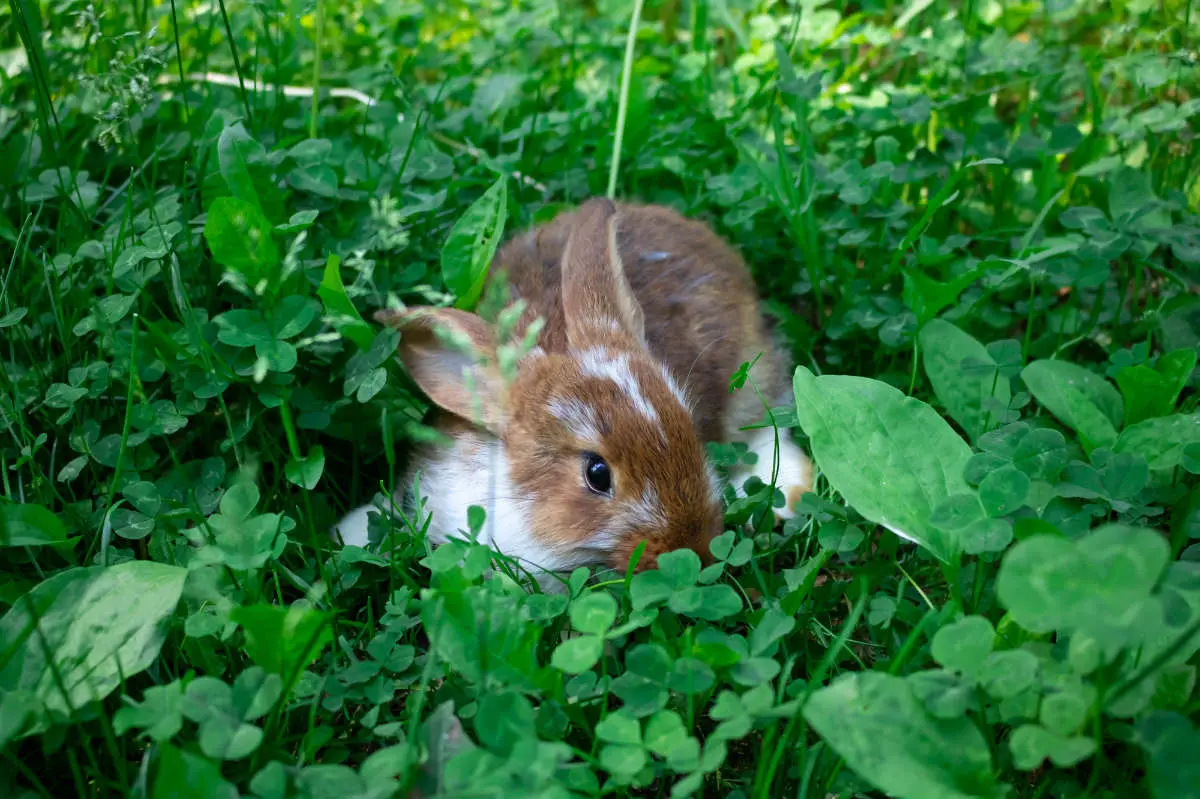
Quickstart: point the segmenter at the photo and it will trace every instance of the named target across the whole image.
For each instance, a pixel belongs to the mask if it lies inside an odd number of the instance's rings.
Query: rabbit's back
[[[692,401],[698,431],[705,440],[727,440],[738,426],[752,423],[764,414],[760,403],[749,390],[730,396],[729,379],[741,364],[763,354],[752,375],[770,402],[776,401],[786,389],[786,369],[776,348],[771,344],[758,308],[753,281],[741,257],[704,224],[686,218],[666,207],[620,204],[618,247],[626,276],[644,312],[646,341],[652,353],[664,363]],[[509,241],[496,255],[491,275],[510,282],[513,298],[527,301],[526,324],[539,315],[546,321],[538,342],[546,351],[559,352],[568,349],[561,288],[561,259],[577,212],[568,212]]]

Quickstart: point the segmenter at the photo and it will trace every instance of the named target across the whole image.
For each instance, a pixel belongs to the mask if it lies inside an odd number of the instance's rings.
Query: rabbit
[[[750,274],[741,258],[709,228],[662,206],[627,204],[596,197],[507,242],[494,257],[488,280],[506,280],[512,297],[526,303],[511,335],[520,340],[540,316],[543,322],[534,346],[515,364],[515,378],[507,385],[498,362],[497,327],[474,314],[451,308],[423,307],[377,313],[376,320],[401,330],[398,355],[417,385],[442,412],[435,426],[454,442],[448,446],[426,445],[416,452],[395,501],[411,510],[420,499],[431,518],[428,534],[431,544],[466,535],[469,505],[480,505],[488,515],[478,539],[532,569],[560,573],[582,565],[603,565],[623,571],[640,541],[646,544],[637,568],[652,568],[664,552],[687,547],[709,561],[709,542],[723,530],[722,488],[706,456],[704,441],[745,442],[758,462],[733,477],[739,487],[750,472],[782,489],[786,502],[776,518],[791,518],[795,502],[812,486],[813,470],[806,453],[781,430],[738,430],[763,418],[763,403],[750,387],[731,393],[728,381],[739,366],[761,354],[750,375],[771,405],[791,403],[790,364],[768,337]],[[344,544],[366,546],[369,504],[349,513],[336,527]]]

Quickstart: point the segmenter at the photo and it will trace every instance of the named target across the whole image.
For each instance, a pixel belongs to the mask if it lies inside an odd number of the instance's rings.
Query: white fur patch
[[[647,527],[665,523],[665,515],[662,510],[661,503],[657,490],[653,484],[647,483],[639,500],[633,503],[628,514],[628,518],[634,527]]]
[[[778,471],[774,484],[786,495],[798,488],[809,489],[812,484],[812,465],[804,451],[794,443],[784,430],[779,430]],[[755,431],[746,441],[749,449],[757,455],[757,462],[735,478],[736,487],[741,494],[741,483],[750,475],[757,476],[765,485],[771,483],[776,461],[775,442],[775,430],[769,426]],[[795,514],[794,509],[786,507],[776,509],[776,515],[783,519],[792,518]]]
[[[690,415],[692,408],[690,400],[677,383],[666,366],[660,364],[659,367],[667,387],[682,406],[688,409]]]
[[[706,462],[706,475],[709,485],[710,497],[713,504],[721,504],[723,487],[721,480],[711,462]]]
[[[374,505],[368,504],[359,507],[349,512],[334,526],[335,538],[340,535],[344,545],[351,546],[366,547],[368,543],[368,516],[371,511],[376,509]]]
[[[598,418],[595,409],[581,400],[570,398],[555,397],[551,399],[547,407],[548,412],[565,425],[570,432],[578,439],[589,442],[598,443],[600,438]]]
[[[660,420],[657,411],[645,396],[631,370],[628,355],[622,352],[612,357],[605,348],[594,348],[583,351],[578,357],[582,372],[586,376],[607,379],[615,383],[626,396],[633,407],[651,421],[657,424]]]
[[[560,581],[539,572],[568,571],[588,561],[587,553],[568,549],[561,551],[541,544],[531,533],[529,518],[529,502],[512,483],[505,446],[500,440],[480,434],[466,439],[460,438],[455,446],[439,448],[419,465],[420,506],[419,518],[414,523],[419,527],[429,516],[428,539],[434,546],[456,538],[469,539],[468,508],[473,505],[482,507],[487,515],[477,541],[517,560],[536,577],[544,590],[553,590]],[[346,544],[365,546],[367,542],[367,516],[376,506],[368,505],[352,511],[337,526]],[[402,486],[399,494],[412,487]]]
[[[621,511],[611,524],[605,526],[588,536],[581,546],[583,550],[605,557],[614,552],[627,535],[637,530],[665,526],[667,522],[657,490],[652,484],[648,484],[638,499],[628,503],[624,503]]]

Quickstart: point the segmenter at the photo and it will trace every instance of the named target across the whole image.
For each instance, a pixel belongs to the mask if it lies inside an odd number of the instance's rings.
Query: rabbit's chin
[[[530,532],[530,500],[521,497],[510,476],[507,453],[503,442],[481,431],[457,439],[455,446],[434,448],[416,467],[414,484],[402,486],[394,503],[382,503],[386,506],[421,507],[419,518],[412,518],[413,526],[419,529],[429,517],[428,540],[435,546],[452,539],[470,539],[467,508],[479,505],[487,514],[477,540],[516,561],[536,579],[545,592],[559,591],[567,574],[576,567],[595,562],[594,552],[546,547]],[[332,532],[348,546],[366,547],[369,543],[368,520],[372,512],[392,513],[390,507],[383,511],[375,504],[368,504],[351,511],[339,521]],[[421,502],[402,503],[403,494],[418,486]],[[395,518],[394,529],[401,534],[408,529],[407,523]]]

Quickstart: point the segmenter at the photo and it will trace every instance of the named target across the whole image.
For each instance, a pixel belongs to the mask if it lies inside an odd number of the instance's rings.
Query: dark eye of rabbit
[[[606,495],[611,495],[612,479],[610,468],[602,457],[594,453],[584,453],[584,479],[590,490],[596,493]]]

